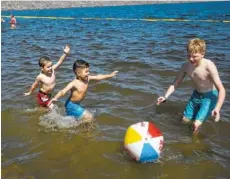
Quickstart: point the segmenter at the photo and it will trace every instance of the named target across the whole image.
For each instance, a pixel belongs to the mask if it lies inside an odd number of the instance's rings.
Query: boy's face
[[[192,54],[188,54],[188,58],[189,62],[195,66],[199,66],[199,65],[201,61],[204,56],[204,54],[198,53],[190,53]]]
[[[81,80],[88,80],[89,72],[89,68],[82,68],[84,69],[79,69],[77,72],[78,78],[79,76]]]
[[[45,66],[41,68],[42,72],[45,74],[51,74],[52,72],[52,62],[48,62],[44,65]]]

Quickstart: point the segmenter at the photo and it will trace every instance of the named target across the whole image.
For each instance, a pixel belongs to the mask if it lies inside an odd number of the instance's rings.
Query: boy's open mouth
[[[48,73],[52,73],[52,69],[47,71]]]

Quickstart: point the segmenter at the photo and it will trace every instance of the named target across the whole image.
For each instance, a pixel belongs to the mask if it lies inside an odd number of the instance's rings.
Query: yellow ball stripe
[[[129,127],[127,130],[125,137],[124,143],[125,145],[141,141],[142,140],[142,136],[138,133],[137,133],[136,129],[135,131],[132,127]]]

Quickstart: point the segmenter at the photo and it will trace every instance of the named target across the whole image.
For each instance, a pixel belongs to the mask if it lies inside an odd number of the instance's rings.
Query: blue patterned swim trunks
[[[198,120],[202,122],[203,122],[210,116],[212,111],[215,107],[217,102],[218,96],[218,92],[217,90],[213,90],[209,92],[201,93],[196,90],[195,89],[189,101],[186,106],[185,110],[184,111],[184,115],[187,119],[192,120]]]
[[[82,117],[85,110],[80,104],[81,103],[74,103],[69,99],[67,99],[65,103],[65,108],[67,116],[73,116],[77,118],[77,120],[80,120]]]

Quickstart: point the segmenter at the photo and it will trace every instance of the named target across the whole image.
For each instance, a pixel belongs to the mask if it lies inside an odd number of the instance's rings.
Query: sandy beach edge
[[[82,7],[88,7],[107,6],[113,6],[132,5],[150,4],[169,3],[177,3],[196,2],[207,2],[204,0],[195,0],[191,1],[187,0],[169,0],[141,1],[127,1],[129,0],[123,1],[111,1],[99,0],[96,0],[92,1],[1,1],[1,10],[3,11],[16,10],[45,9],[67,8]]]

